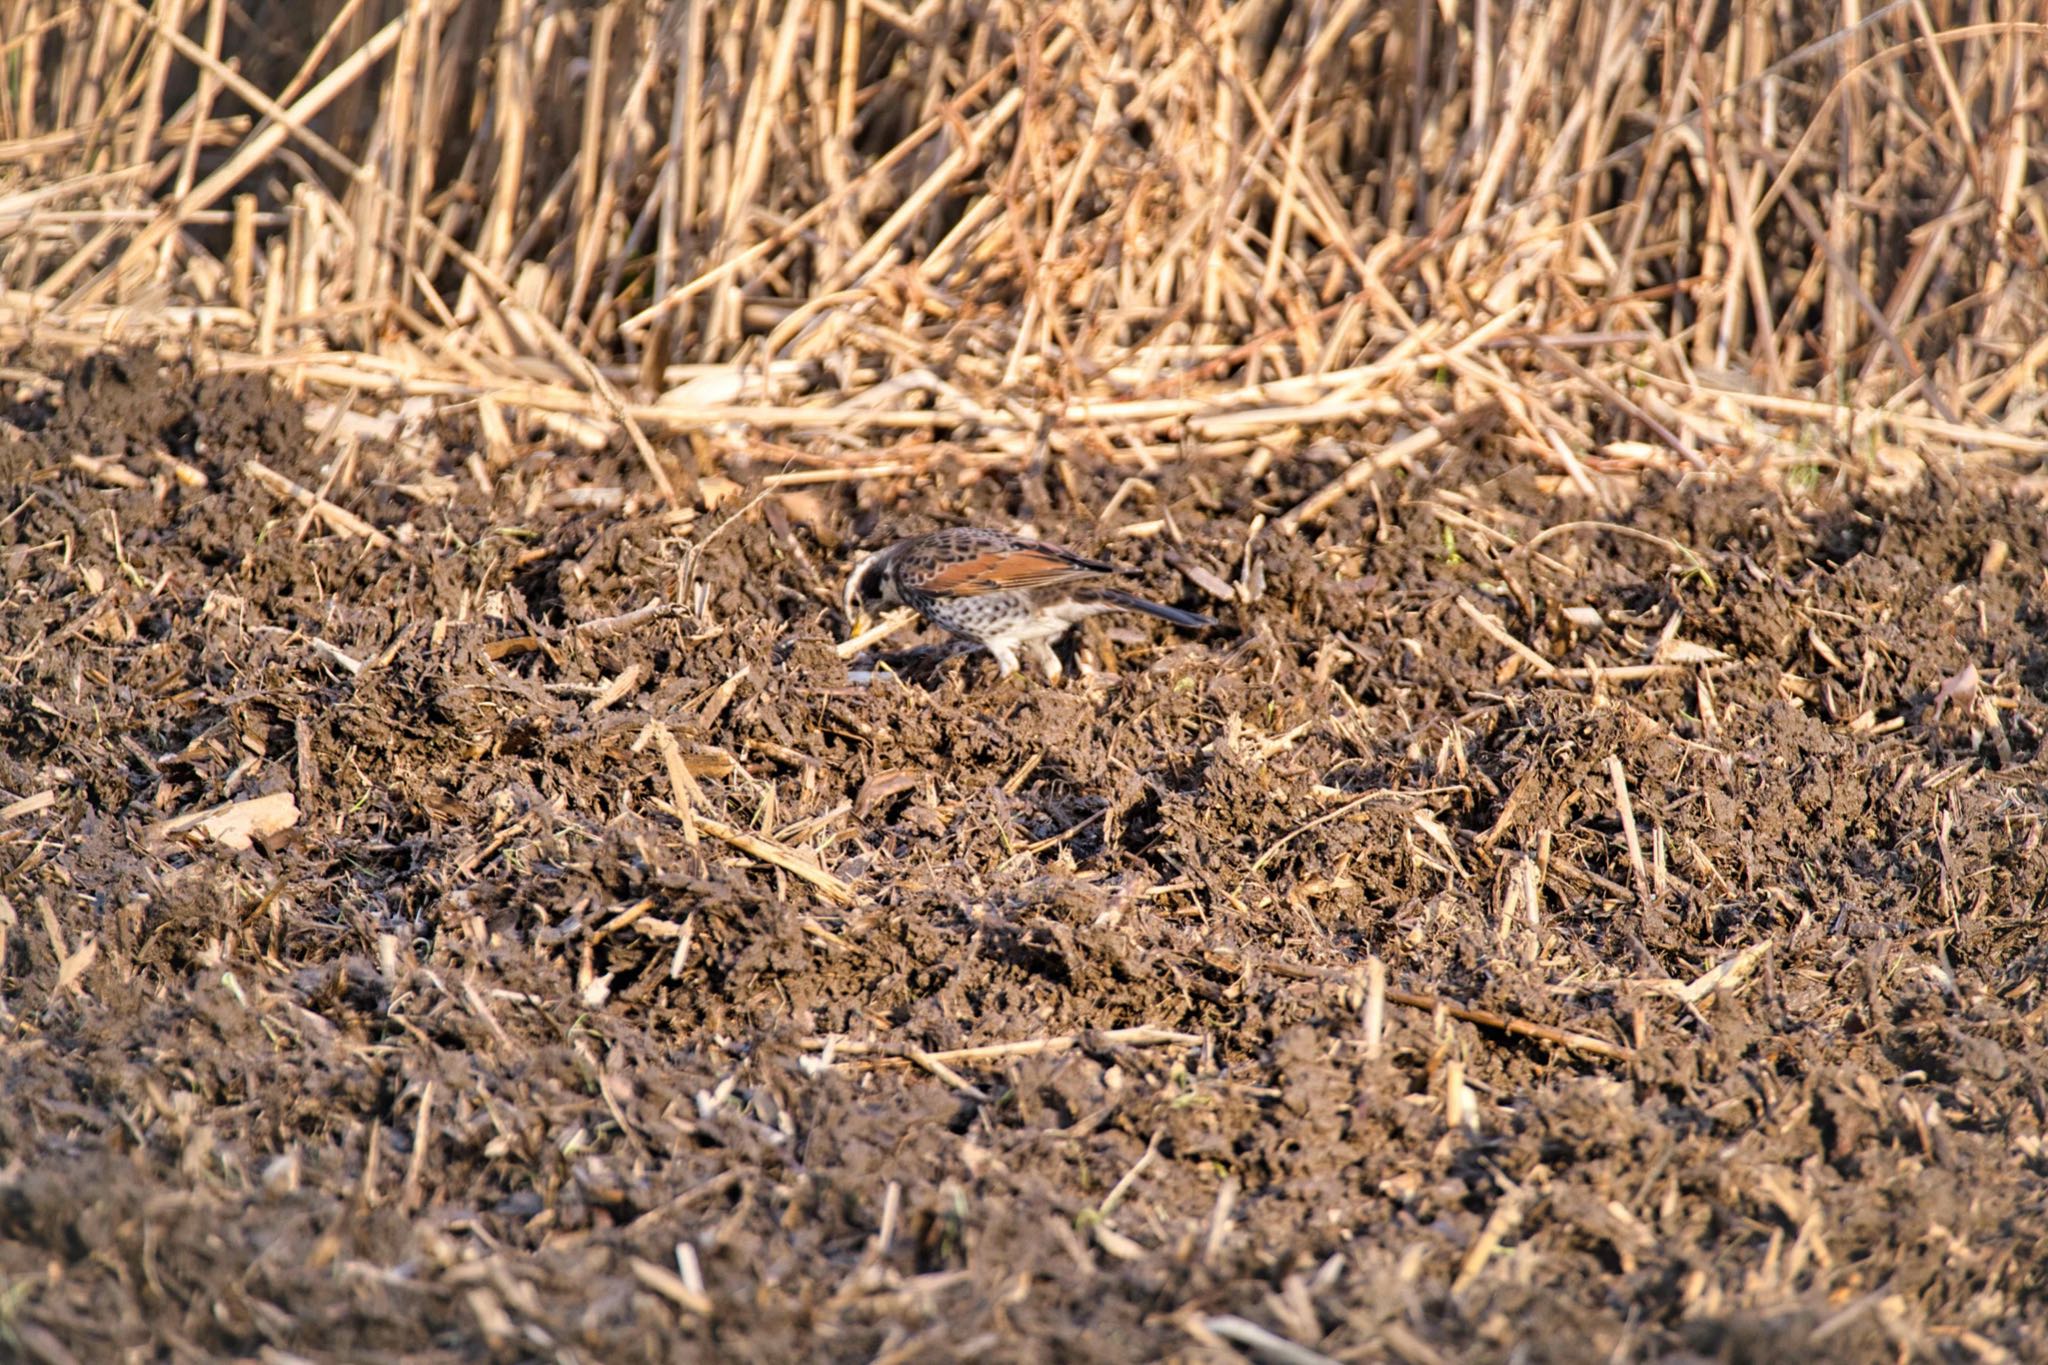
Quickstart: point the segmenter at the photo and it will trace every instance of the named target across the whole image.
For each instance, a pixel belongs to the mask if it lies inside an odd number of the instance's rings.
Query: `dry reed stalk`
[[[378,390],[576,414],[633,437],[656,484],[688,496],[637,428],[807,431],[889,468],[890,430],[940,430],[980,464],[1031,459],[1038,432],[1100,452],[1338,428],[1385,434],[1387,415],[1499,401],[1508,444],[1554,463],[1588,494],[1594,454],[1625,442],[1637,461],[1701,462],[1727,401],[1796,421],[1877,423],[1925,445],[2035,454],[2048,296],[2037,258],[2048,224],[2037,124],[2048,93],[2048,2],[2009,0],[1988,17],[1953,0],[1910,0],[1789,15],[1758,0],[1680,12],[1634,0],[1418,6],[1410,23],[1360,0],[1281,6],[1007,0],[983,10],[823,0],[545,7],[534,0],[385,0],[72,6],[1,0],[0,335],[93,344],[102,325],[146,343],[186,340],[235,365],[299,356],[314,383],[371,372]],[[710,405],[657,397],[693,377],[680,355],[728,369],[736,397]],[[780,354],[806,363],[755,389],[749,377]],[[904,412],[892,379],[934,375]]]

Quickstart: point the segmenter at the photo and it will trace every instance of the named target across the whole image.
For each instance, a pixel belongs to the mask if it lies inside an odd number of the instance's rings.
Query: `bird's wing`
[[[1022,542],[990,549],[937,566],[917,584],[920,589],[936,596],[963,596],[1053,586],[1093,579],[1116,572],[1115,566],[1073,555],[1049,546]]]

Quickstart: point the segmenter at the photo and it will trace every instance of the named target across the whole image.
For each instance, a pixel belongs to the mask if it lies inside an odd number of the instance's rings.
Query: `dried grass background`
[[[2040,453],[2048,320],[2042,114],[2048,103],[2048,5],[2036,0],[1860,4],[1482,3],[774,0],[550,1],[0,0],[0,340],[196,344],[231,364],[278,366],[300,382],[482,405],[486,435],[631,433],[662,486],[687,496],[693,471],[642,435],[698,429],[726,446],[768,435],[800,445],[807,463],[854,466],[945,440],[998,464],[1053,446],[1136,460],[1170,458],[1181,443],[1284,443],[1320,423],[1386,415],[1425,435],[1483,410],[1528,454],[1587,488],[1587,467],[1780,455],[1802,462],[1883,452],[1889,443]]]

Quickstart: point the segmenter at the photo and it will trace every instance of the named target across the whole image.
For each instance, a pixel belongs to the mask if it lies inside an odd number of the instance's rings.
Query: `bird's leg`
[[[1019,671],[1019,663],[1015,649],[1009,643],[995,640],[983,641],[984,648],[996,660],[999,670],[999,679],[1006,678]]]
[[[1035,663],[1041,667],[1049,682],[1057,682],[1062,675],[1063,669],[1060,659],[1047,640],[1042,638],[1032,638],[1025,646],[1027,652]]]

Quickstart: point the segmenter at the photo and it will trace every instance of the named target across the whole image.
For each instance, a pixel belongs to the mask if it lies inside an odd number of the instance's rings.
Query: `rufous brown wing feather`
[[[944,566],[923,579],[918,587],[935,596],[961,596],[1055,586],[1100,577],[1102,570],[1079,565],[1052,552],[1035,549],[1016,549],[989,552]]]

